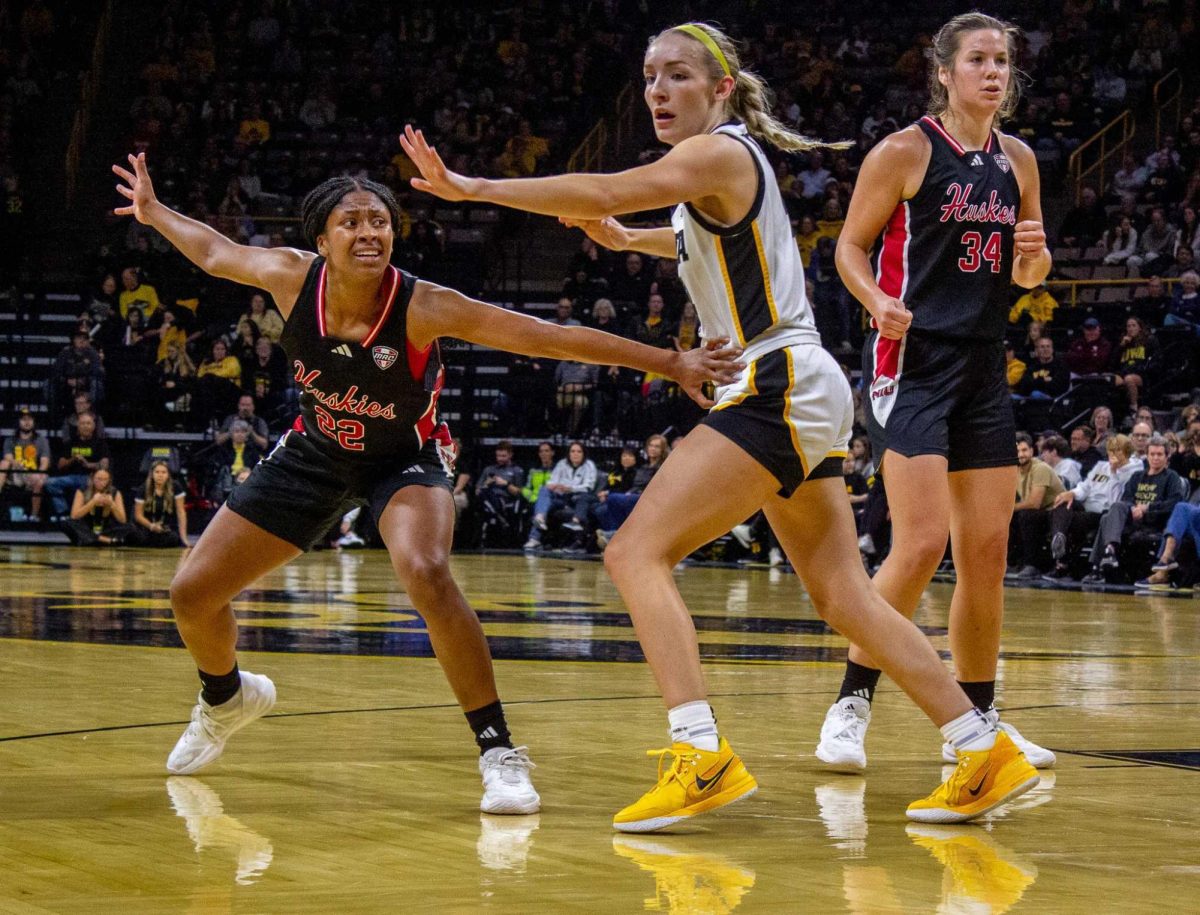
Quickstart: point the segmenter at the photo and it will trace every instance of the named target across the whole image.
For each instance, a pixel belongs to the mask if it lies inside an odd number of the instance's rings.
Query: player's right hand
[[[560,223],[570,228],[579,228],[593,241],[597,244],[608,249],[618,251],[626,249],[630,242],[630,233],[618,220],[612,217],[607,217],[597,220],[576,219],[559,217]]]
[[[131,205],[114,208],[115,215],[131,215],[144,224],[149,224],[149,209],[157,201],[146,164],[144,151],[136,156],[129,154],[128,160],[133,169],[132,172],[118,165],[112,165],[112,171],[126,183],[116,185],[117,192],[131,201]]]
[[[900,339],[907,333],[912,321],[912,314],[902,300],[892,297],[887,297],[877,304],[872,314],[875,325],[882,337],[896,340]]]

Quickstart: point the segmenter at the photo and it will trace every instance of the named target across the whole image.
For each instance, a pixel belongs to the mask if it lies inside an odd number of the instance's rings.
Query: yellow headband
[[[708,33],[697,25],[689,23],[675,27],[673,30],[684,32],[702,43],[711,53],[720,65],[726,77],[731,75],[731,71],[725,55],[717,44]]]

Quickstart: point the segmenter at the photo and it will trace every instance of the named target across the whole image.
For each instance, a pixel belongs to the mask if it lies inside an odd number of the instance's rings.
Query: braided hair
[[[368,179],[349,176],[336,176],[326,180],[311,190],[304,198],[301,205],[301,220],[305,239],[314,250],[317,246],[317,237],[323,234],[330,214],[347,194],[357,191],[368,192],[378,197],[389,211],[393,232],[398,231],[401,221],[401,209],[391,190],[383,184]]]

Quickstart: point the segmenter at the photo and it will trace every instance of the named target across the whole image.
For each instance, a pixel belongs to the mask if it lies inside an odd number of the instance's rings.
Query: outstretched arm
[[[701,406],[710,407],[713,403],[701,393],[704,383],[711,381],[721,385],[733,382],[744,367],[736,361],[741,350],[723,347],[727,341],[709,341],[708,345],[685,353],[652,347],[600,331],[580,326],[562,326],[513,312],[469,298],[451,289],[419,280],[409,305],[407,333],[413,345],[423,349],[440,336],[450,336],[498,349],[530,356],[572,360],[602,365],[622,365],[672,378]]]
[[[405,152],[424,176],[412,179],[412,187],[447,200],[480,200],[540,214],[579,220],[600,220],[607,216],[672,206],[684,201],[713,200],[736,207],[738,187],[752,200],[755,188],[743,180],[753,165],[750,154],[742,144],[716,135],[699,135],[686,139],[657,161],[613,174],[580,173],[539,178],[491,180],[464,176],[448,170],[435,149],[428,145],[422,133],[408,125],[399,140]]]
[[[614,251],[635,251],[658,257],[676,258],[677,252],[674,231],[669,227],[642,229],[628,228],[612,217],[596,220],[583,220],[560,217],[560,222],[567,227],[580,228],[597,244]]]
[[[271,293],[284,317],[288,316],[301,290],[313,254],[290,248],[267,249],[238,245],[205,224],[174,211],[157,200],[146,164],[145,153],[128,157],[132,171],[115,164],[111,169],[125,183],[116,185],[117,192],[130,201],[129,205],[113,209],[116,215],[132,215],[140,222],[156,229],[186,257],[208,274],[264,289]]]

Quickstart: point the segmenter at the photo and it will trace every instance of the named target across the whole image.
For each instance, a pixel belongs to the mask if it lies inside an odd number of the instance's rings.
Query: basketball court
[[[171,620],[167,588],[178,553],[0,546],[0,696],[0,912],[664,911],[669,912],[1123,912],[1192,910],[1200,896],[1200,729],[1196,716],[1200,613],[1189,599],[1009,588],[1000,695],[1008,719],[1060,758],[1038,788],[981,825],[929,827],[906,823],[903,807],[941,781],[940,734],[885,680],[868,740],[870,766],[864,778],[823,772],[812,753],[824,713],[840,682],[846,644],[818,620],[794,576],[764,569],[684,568],[677,577],[697,619],[706,672],[720,724],[761,784],[757,796],[673,832],[641,836],[615,835],[610,815],[651,785],[656,764],[644,751],[666,744],[663,708],[618,597],[599,562],[502,555],[455,555],[453,570],[485,624],[515,739],[531,746],[544,810],[533,817],[483,817],[473,740],[432,655],[423,627],[380,551],[305,554],[237,600],[242,667],[272,676],[280,693],[274,713],[233,738],[223,757],[199,777],[168,777],[163,761],[187,720],[198,684]],[[950,586],[933,584],[917,619],[943,651]]]

